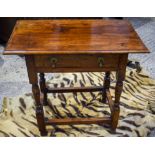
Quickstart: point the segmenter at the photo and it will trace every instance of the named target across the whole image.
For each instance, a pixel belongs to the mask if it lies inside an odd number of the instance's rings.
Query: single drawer
[[[87,68],[85,69],[94,68],[116,68],[118,63],[119,57],[119,55],[112,54],[98,55],[68,55],[64,54],[66,55],[36,55],[35,58],[35,65],[36,67],[53,68]]]
[[[74,69],[80,68],[84,68],[87,70],[95,69],[110,68],[116,68],[118,63],[119,57],[119,55],[114,54],[108,55],[110,54],[100,55],[68,55],[64,54],[66,55],[39,55],[35,56],[35,66],[41,68],[49,68],[53,69],[57,68],[76,68]]]

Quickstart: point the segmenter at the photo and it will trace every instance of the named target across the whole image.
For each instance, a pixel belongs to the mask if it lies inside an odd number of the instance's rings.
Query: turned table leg
[[[112,130],[115,131],[117,126],[119,117],[120,109],[119,104],[120,106],[120,99],[123,88],[123,82],[125,78],[126,68],[127,61],[128,55],[126,54],[122,54],[121,56],[120,54],[118,69],[116,73],[116,78],[117,80],[115,90],[115,98],[113,110],[112,115]]]
[[[32,90],[36,104],[36,116],[40,132],[42,136],[48,135],[47,134],[47,132],[45,127],[44,116],[43,106],[40,101],[40,92],[38,84],[32,84]]]
[[[41,135],[42,136],[46,136],[47,134],[45,123],[44,116],[43,105],[41,104],[40,97],[40,90],[38,84],[38,79],[36,69],[35,71],[34,59],[32,55],[26,55],[25,58],[26,58],[26,62],[28,74],[30,84],[32,84],[32,90],[35,101],[36,111],[36,116],[38,125]]]
[[[110,72],[109,71],[105,73],[104,82],[103,95],[103,103],[106,103],[106,98],[107,98],[106,94],[106,90],[109,89],[110,85]]]
[[[43,94],[43,103],[45,106],[48,105],[47,96],[46,85],[46,81],[44,73],[40,73],[39,76],[40,74],[40,87],[41,91]]]

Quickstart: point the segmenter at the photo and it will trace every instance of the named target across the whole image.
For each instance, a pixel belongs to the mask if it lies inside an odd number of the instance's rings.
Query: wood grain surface
[[[97,54],[105,53],[103,54],[116,53],[147,53],[148,50],[143,43],[129,22],[125,20],[107,20],[109,19],[101,20],[102,19],[94,20],[79,20],[69,20],[21,20],[17,22],[13,32],[5,50],[4,54],[64,54],[94,54],[99,53]]]

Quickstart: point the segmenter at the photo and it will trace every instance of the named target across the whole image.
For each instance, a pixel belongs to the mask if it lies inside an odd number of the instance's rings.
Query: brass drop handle
[[[50,59],[50,63],[52,64],[52,68],[55,68],[56,66],[56,62],[57,64],[58,59],[54,57],[53,57],[51,58]]]
[[[101,69],[104,65],[104,61],[103,57],[99,57],[98,60],[98,64]]]

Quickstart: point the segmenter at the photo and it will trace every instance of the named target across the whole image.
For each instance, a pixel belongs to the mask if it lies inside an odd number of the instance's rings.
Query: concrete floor
[[[155,18],[127,18],[132,24],[134,27],[136,31],[139,35],[140,37],[143,41],[151,53],[149,54],[130,54],[129,57],[130,59],[134,59],[138,60],[143,68],[147,71],[150,76],[151,77],[155,79]]]
[[[6,56],[2,55],[4,48],[1,44],[0,47],[0,110],[3,97],[6,96],[13,96],[20,95],[26,93],[31,92],[31,86],[29,85],[27,73],[25,63],[25,61],[23,57],[15,56]],[[130,21],[141,38],[150,51],[152,53],[148,54],[138,54],[134,55],[130,54],[128,59],[134,59],[138,60],[143,68],[147,71],[150,76],[151,77],[155,79],[155,18],[125,18]],[[155,136],[155,131],[154,134]]]

